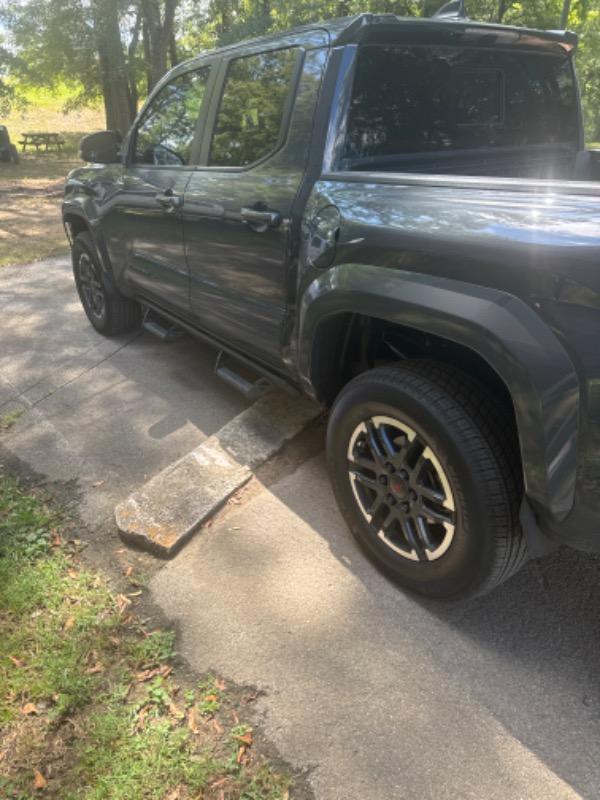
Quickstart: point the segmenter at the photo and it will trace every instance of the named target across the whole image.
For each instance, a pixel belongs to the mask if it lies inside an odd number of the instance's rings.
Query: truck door
[[[287,46],[230,56],[222,65],[221,90],[215,94],[200,161],[187,186],[183,212],[186,253],[190,272],[191,309],[203,328],[275,366],[281,362],[281,334],[290,274],[290,251],[294,246],[290,218],[306,170],[313,114],[327,51],[320,36],[321,49],[306,51],[302,46]]]
[[[124,168],[122,187],[103,223],[109,249],[121,251],[113,257],[113,262],[123,264],[126,278],[142,294],[151,296],[161,305],[181,310],[189,310],[189,277],[183,242],[183,226],[181,213],[185,189],[192,173],[202,106],[208,96],[207,90],[211,69],[210,64],[189,69],[175,76],[153,96],[131,134],[127,162]]]

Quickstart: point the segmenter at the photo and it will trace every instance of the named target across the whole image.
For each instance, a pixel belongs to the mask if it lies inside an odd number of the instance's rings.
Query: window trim
[[[204,129],[202,144],[200,150],[199,162],[194,169],[207,172],[236,173],[248,172],[260,166],[279,152],[285,145],[289,136],[290,125],[304,64],[306,49],[302,44],[288,43],[282,46],[280,42],[273,46],[247,52],[233,52],[223,59],[219,67],[219,75]],[[225,89],[229,65],[236,60],[258,56],[284,50],[297,50],[296,59],[293,70],[289,88],[283,110],[278,138],[275,147],[269,152],[252,163],[240,166],[210,165],[208,161],[219,112]]]
[[[196,61],[173,74],[168,73],[154,88],[146,100],[135,119],[127,138],[125,164],[127,168],[158,170],[195,170],[198,165],[199,156],[213,93],[220,67],[220,59],[212,57],[204,61]],[[138,129],[145,119],[154,100],[166,86],[186,74],[203,70],[208,69],[209,73],[194,130],[191,147],[189,164],[181,165],[174,164],[170,165],[145,164],[134,161]]]
[[[340,166],[342,149],[344,144],[350,104],[352,96],[360,46],[379,46],[375,44],[363,45],[352,44],[345,46],[336,81],[335,100],[330,109],[328,130],[325,146],[320,179],[326,180],[358,182],[370,176],[374,182],[400,182],[410,185],[451,186],[465,188],[484,188],[486,184],[493,188],[515,189],[522,191],[539,188],[540,185],[557,187],[556,179],[541,179],[517,177],[475,176],[455,174],[424,172],[399,172],[346,170]],[[579,83],[572,51],[567,56],[574,84],[577,107],[576,120],[578,129],[577,152],[585,151],[585,144]],[[581,181],[561,181],[564,185],[574,183],[581,189]],[[499,48],[511,52],[520,48]],[[385,180],[384,176],[390,177],[394,180]]]

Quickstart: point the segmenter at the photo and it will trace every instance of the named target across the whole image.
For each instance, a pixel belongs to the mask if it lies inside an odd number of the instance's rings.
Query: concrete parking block
[[[306,398],[288,395],[272,390],[193,450],[158,474],[116,507],[115,518],[122,538],[156,554],[167,557],[173,555],[188,539],[198,527],[222,506],[230,496],[250,479],[252,470],[276,453],[284,443],[300,432],[308,422],[320,413],[320,407]]]

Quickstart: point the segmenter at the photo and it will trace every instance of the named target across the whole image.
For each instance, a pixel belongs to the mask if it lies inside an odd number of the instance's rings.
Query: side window
[[[344,169],[365,169],[493,176],[554,178],[569,177],[578,147],[577,97],[572,67],[566,55],[542,51],[442,46],[364,46],[359,52],[340,165]]]
[[[221,166],[245,166],[257,161],[276,149],[279,142],[285,107],[290,91],[298,53],[297,49],[293,48],[233,59],[229,64],[210,150],[209,164]]]
[[[211,67],[207,66],[195,71],[187,72],[177,77],[164,86],[153,99],[136,131],[134,155],[134,163],[140,164],[185,166],[189,164],[195,130]]]

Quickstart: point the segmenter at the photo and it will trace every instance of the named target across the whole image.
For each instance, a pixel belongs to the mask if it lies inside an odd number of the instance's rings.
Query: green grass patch
[[[10,429],[22,415],[24,413],[23,410],[16,410],[4,414],[0,416],[0,431]]]
[[[235,692],[229,691],[224,682],[211,675],[194,686],[184,686],[176,678],[174,667],[174,638],[171,631],[145,631],[135,615],[135,598],[113,592],[104,577],[85,566],[76,543],[65,542],[64,522],[44,498],[26,493],[13,478],[0,474],[0,798],[26,800],[41,796],[63,800],[214,800],[285,800],[291,780],[273,769],[254,743],[252,729],[239,717]]]

